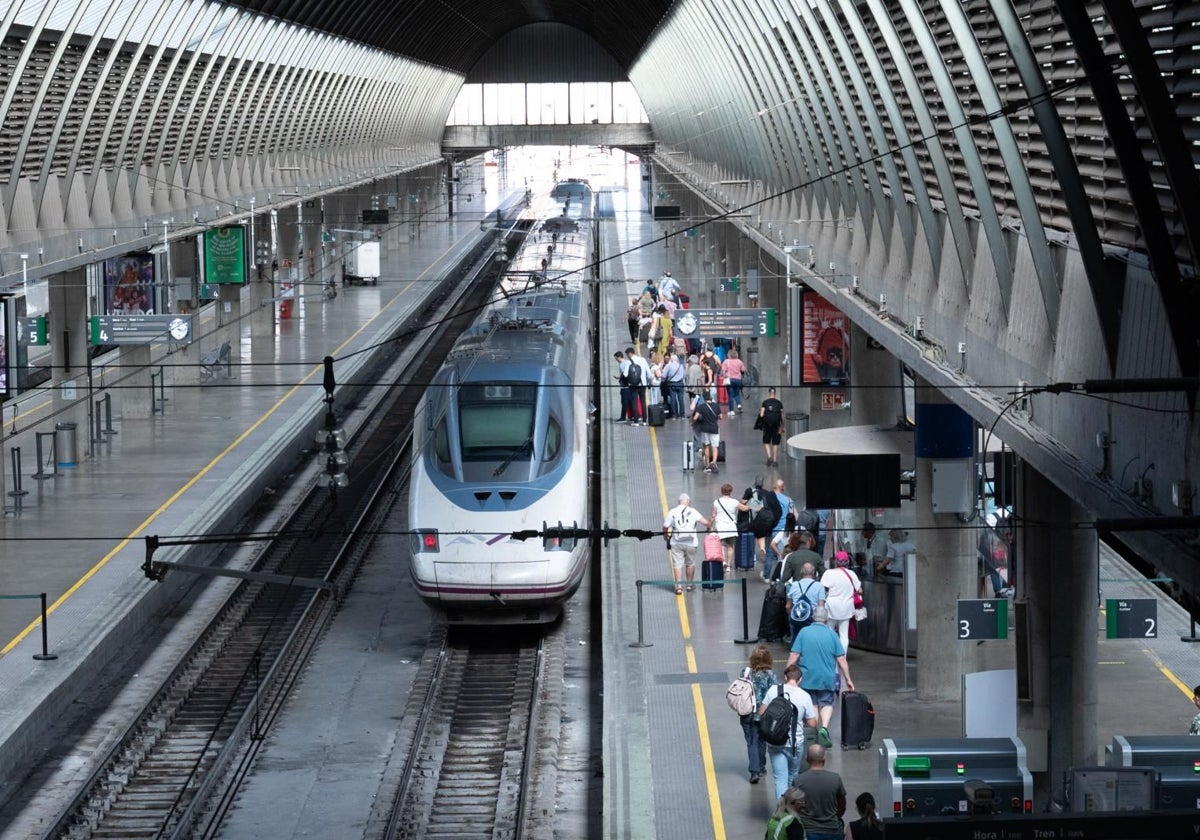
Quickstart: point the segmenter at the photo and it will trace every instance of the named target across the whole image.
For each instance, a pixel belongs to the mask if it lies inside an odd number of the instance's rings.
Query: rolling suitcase
[[[841,730],[842,734],[841,740],[843,749],[856,748],[860,750],[865,749],[873,737],[875,719],[873,706],[865,693],[847,691],[842,696]]]
[[[661,426],[665,425],[665,406],[661,403],[655,403],[648,406],[648,422],[649,426]]]
[[[683,442],[683,471],[694,471],[694,446],[692,440],[687,440]]]
[[[704,559],[724,562],[724,553],[720,535],[715,532],[710,532],[705,536],[703,545],[704,551]]]
[[[717,462],[724,463],[726,459],[725,456],[726,449],[725,448],[725,442],[723,440],[719,442],[717,458]]]
[[[702,564],[702,588],[706,590],[716,590],[724,588],[718,583],[724,580],[724,570],[722,560],[704,560]]]
[[[752,532],[739,532],[735,547],[735,567],[740,570],[750,570],[755,567],[756,553],[756,545],[754,536]]]
[[[772,585],[767,588],[764,596],[757,636],[757,641],[774,642],[782,641],[786,638],[789,628],[787,617],[785,588],[781,585]]]

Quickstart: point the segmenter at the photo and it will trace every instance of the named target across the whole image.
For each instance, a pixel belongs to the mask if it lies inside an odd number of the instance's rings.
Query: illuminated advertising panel
[[[230,226],[207,231],[204,235],[204,259],[205,283],[210,284],[221,284],[240,285],[245,283],[246,277],[245,267],[246,263],[244,235],[246,231],[240,226]]]
[[[807,290],[803,292],[803,351],[802,380],[804,384],[848,384],[850,375],[850,357],[849,320],[846,315],[814,291]]]
[[[154,290],[155,278],[154,257],[149,254],[135,254],[104,260],[106,314],[141,315],[154,314]]]

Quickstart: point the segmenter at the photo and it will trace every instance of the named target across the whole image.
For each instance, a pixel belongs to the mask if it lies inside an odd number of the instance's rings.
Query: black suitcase
[[[735,567],[740,570],[751,570],[755,567],[756,553],[756,541],[752,532],[739,532],[735,546]]]
[[[865,693],[848,691],[842,694],[841,731],[841,740],[843,749],[854,747],[861,750],[866,748],[873,737],[875,718],[873,706]]]
[[[657,403],[648,406],[648,422],[649,426],[665,426],[665,405],[661,403]]]
[[[768,587],[765,593],[757,636],[757,641],[776,642],[786,639],[789,628],[786,607],[786,595],[784,586],[780,584]]]
[[[702,578],[702,588],[706,590],[718,590],[724,588],[718,583],[724,580],[724,568],[721,560],[703,560],[701,570]]]
[[[718,447],[717,462],[724,463],[726,459],[725,456],[725,441],[721,440]]]
[[[692,440],[685,440],[682,445],[682,467],[683,471],[694,471],[695,467],[694,462],[695,452],[695,448]]]

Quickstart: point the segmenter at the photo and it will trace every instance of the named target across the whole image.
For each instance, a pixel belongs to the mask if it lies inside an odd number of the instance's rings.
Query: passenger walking
[[[620,350],[613,354],[618,366],[618,373],[614,378],[618,381],[620,389],[621,415],[617,420],[623,422],[627,421],[632,424],[636,421],[633,392],[629,383],[629,374],[631,363]]]
[[[737,350],[731,348],[727,357],[722,364],[721,369],[722,375],[725,379],[730,411],[739,414],[743,412],[742,399],[742,385],[746,370],[745,364],[741,359]]]
[[[788,660],[789,666],[801,661],[803,669],[803,678],[801,685],[811,696],[816,706],[820,722],[817,734],[819,743],[827,747],[833,745],[828,730],[837,696],[837,675],[840,670],[847,691],[854,691],[854,685],[849,672],[845,650],[837,634],[824,623],[827,617],[823,608],[818,608],[813,623],[801,630],[794,638]]]
[[[714,500],[710,516],[712,530],[720,537],[722,546],[724,570],[728,574],[732,569],[734,552],[738,535],[737,517],[738,513],[738,503],[732,496],[733,488],[731,484],[725,482],[720,489],[720,496]]]
[[[682,355],[678,356],[672,353],[667,359],[663,369],[664,385],[664,392],[667,398],[670,415],[675,418],[682,419],[685,415],[683,396],[685,388],[686,366]]]
[[[782,438],[783,416],[783,403],[776,398],[776,388],[768,388],[768,397],[761,403],[758,419],[757,426],[761,428],[767,466],[778,466],[778,449]]]
[[[721,375],[721,360],[717,358],[713,349],[710,345],[704,351],[700,361],[704,376],[704,385],[707,391],[707,398],[715,404],[718,404],[718,387]]]
[[[673,577],[675,584],[675,594],[679,595],[683,593],[681,573],[685,571],[688,591],[694,591],[695,558],[700,544],[699,533],[701,526],[706,530],[710,522],[702,516],[699,511],[692,507],[690,496],[685,492],[678,497],[678,505],[668,511],[663,524],[663,536],[667,542],[672,562]]]
[[[718,474],[717,459],[719,454],[720,434],[720,415],[715,403],[698,397],[693,416],[694,429],[698,432],[702,449],[702,456],[705,463],[704,472],[714,474]]]
[[[847,823],[845,829],[844,840],[883,840],[884,836],[883,824],[876,813],[876,803],[870,792],[863,792],[855,800],[856,809],[859,815],[859,819]]]
[[[689,355],[685,375],[685,381],[689,400],[694,400],[696,396],[700,394],[703,389],[703,370],[699,363],[698,355]]]
[[[790,536],[787,545],[783,563],[783,568],[779,578],[783,582],[798,580],[802,577],[802,570],[807,565],[815,571],[821,562],[819,557],[813,549],[812,535],[806,531],[797,531]]]
[[[1200,735],[1200,711],[1193,718],[1189,727],[1188,735]],[[1193,689],[1193,704],[1200,710],[1200,684]]]
[[[749,780],[750,784],[757,784],[766,772],[766,742],[760,738],[758,709],[763,705],[766,694],[776,683],[773,658],[770,651],[765,645],[758,644],[751,653],[745,675],[750,681],[754,689],[754,710],[750,713],[739,717],[747,748]]]
[[[791,520],[790,525],[794,528],[796,520],[796,507],[793,499],[787,495],[785,481],[780,477],[774,482],[773,491],[780,504],[781,515],[775,524],[774,530],[767,551],[767,566],[773,568],[777,560],[783,557],[784,546],[790,534],[789,525],[789,516]]]
[[[801,820],[801,816],[805,801],[805,795],[803,791],[790,786],[779,799],[774,812],[768,821],[765,840],[805,840],[806,834]]]
[[[792,704],[798,716],[796,724],[789,732],[787,743],[780,745],[767,744],[767,751],[772,771],[776,796],[781,798],[799,769],[804,743],[803,727],[816,725],[817,715],[812,699],[808,693],[800,687],[801,669],[792,661],[784,670],[784,685],[773,685],[766,693],[758,710],[760,716],[766,711],[766,707],[782,692]]]
[[[856,574],[849,568],[850,556],[848,552],[838,551],[835,555],[833,566],[822,575],[820,582],[826,589],[825,604],[829,620],[828,624],[838,635],[843,647],[848,651],[850,623],[854,613],[854,596],[856,592],[861,595],[861,582]]]
[[[765,561],[766,555],[766,541],[771,535],[780,516],[781,506],[773,491],[766,490],[764,486],[765,478],[761,475],[756,475],[753,486],[746,490],[739,505],[739,511],[746,514],[747,529],[754,534],[756,541],[756,556]]]
[[[807,840],[843,840],[842,818],[846,809],[846,792],[840,774],[825,769],[827,753],[824,747],[819,744],[810,744],[807,750],[808,769],[796,776],[792,785],[805,792],[805,800],[801,815],[801,821],[805,829]]]
[[[639,334],[639,323],[641,316],[641,310],[639,304],[640,296],[636,296],[632,298],[631,304],[627,312],[627,322],[630,339],[630,343],[634,343],[638,340]]]
[[[627,376],[634,401],[637,424],[646,425],[647,415],[647,387],[650,383],[651,377],[650,365],[646,359],[637,353],[634,347],[626,347],[625,356],[631,364],[630,370]],[[632,366],[637,366],[636,376]]]
[[[806,562],[801,566],[800,577],[787,584],[786,589],[790,632],[793,639],[797,638],[800,631],[816,621],[817,612],[826,599],[826,588],[816,579],[815,566]]]

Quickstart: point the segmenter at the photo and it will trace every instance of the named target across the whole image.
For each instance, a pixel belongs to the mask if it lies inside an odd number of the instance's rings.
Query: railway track
[[[476,631],[457,630],[427,655],[405,712],[410,739],[392,812],[383,836],[392,840],[415,838],[485,838],[513,840],[538,836],[539,816],[553,811],[554,779],[543,777],[542,768],[555,764],[545,753],[557,747],[562,676],[562,633],[523,629],[484,640],[464,641],[466,634]]]
[[[294,579],[293,586],[261,580],[246,580],[99,766],[97,771],[43,836],[47,838],[165,838],[214,836],[267,731],[336,607],[336,596],[347,588],[369,546],[370,536],[388,516],[395,471],[402,462],[411,433],[411,416],[402,406],[412,405],[461,330],[472,320],[475,304],[490,282],[482,271],[466,283],[458,282],[418,317],[443,323],[434,334],[399,342],[384,362],[391,366],[370,380],[392,382],[349,447],[356,482],[336,495],[314,488],[270,546],[261,552],[256,572]],[[363,395],[348,395],[343,404],[356,403]]]

